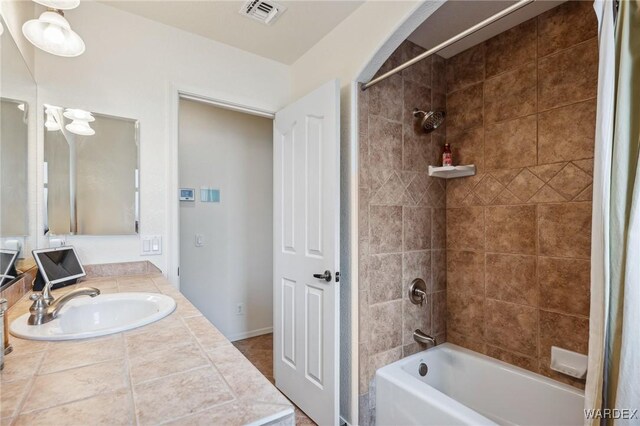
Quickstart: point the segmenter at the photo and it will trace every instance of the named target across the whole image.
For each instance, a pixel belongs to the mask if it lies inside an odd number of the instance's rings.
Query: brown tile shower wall
[[[447,268],[447,340],[582,388],[585,384],[549,370],[550,346],[558,346],[582,353],[587,353],[589,303],[591,207],[598,57],[596,19],[590,2],[570,1],[449,59],[446,63],[447,97],[447,123],[446,140],[451,144],[456,164],[477,164],[477,176],[448,181],[446,198]]]
[[[439,159],[445,136],[444,127],[428,135],[418,127],[412,114],[415,107],[424,110],[444,108],[446,100],[444,73],[444,59],[436,56],[418,64],[361,93],[359,104],[359,157],[360,165],[359,188],[359,242],[360,360],[360,425],[370,424],[375,411],[373,394],[369,399],[370,388],[376,369],[422,349],[411,337],[416,328],[437,337],[439,342],[445,341],[446,297],[445,186],[442,180],[430,178],[427,173],[428,165]],[[383,72],[421,53],[424,49],[405,41],[378,71]],[[415,306],[407,300],[408,285],[415,278],[423,278],[427,284],[429,294],[425,306]]]

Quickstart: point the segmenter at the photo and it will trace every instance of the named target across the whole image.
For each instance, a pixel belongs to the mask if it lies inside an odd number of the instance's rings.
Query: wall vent
[[[287,8],[273,1],[257,0],[248,0],[241,8],[239,13],[268,25],[273,24],[282,14]]]

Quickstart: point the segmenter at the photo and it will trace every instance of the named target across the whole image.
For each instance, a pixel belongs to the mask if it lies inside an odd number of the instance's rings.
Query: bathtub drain
[[[428,372],[428,366],[424,363],[420,363],[418,371],[419,371],[420,376],[421,376],[425,377]]]

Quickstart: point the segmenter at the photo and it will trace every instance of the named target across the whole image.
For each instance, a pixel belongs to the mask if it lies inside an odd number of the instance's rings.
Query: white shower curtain
[[[589,361],[585,394],[585,409],[599,409],[602,405],[603,374],[605,363],[605,334],[608,312],[609,264],[609,218],[610,184],[614,113],[615,67],[615,32],[613,0],[595,0],[594,5],[599,25],[599,61],[596,132],[595,137],[592,225],[591,264],[591,294],[589,335]],[[593,424],[596,419],[585,419],[585,424]]]
[[[612,287],[619,286],[618,314],[609,321],[617,321],[616,334],[612,337],[617,341],[612,346],[611,362],[612,366],[609,394],[610,404],[621,409],[640,409],[640,159],[640,0],[622,0],[620,6],[616,29],[617,81],[612,178],[611,235]],[[640,425],[640,412],[628,424]]]
[[[640,410],[640,95],[640,0],[622,0],[615,25],[613,3],[606,0],[596,0],[594,5],[599,21],[600,58],[594,179],[592,257],[592,291],[590,324],[589,367],[586,390],[585,409],[608,409],[629,410],[616,413],[627,417],[614,420],[606,419],[606,423],[640,425],[640,413],[632,410]],[[585,424],[593,424],[594,420],[585,419]]]

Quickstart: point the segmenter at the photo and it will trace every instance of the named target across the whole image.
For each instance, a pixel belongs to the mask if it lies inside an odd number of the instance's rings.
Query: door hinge
[[[177,275],[178,276],[180,276],[180,269],[178,266]]]
[[[335,281],[338,282],[340,281],[340,272],[338,271],[336,271],[335,276]]]

